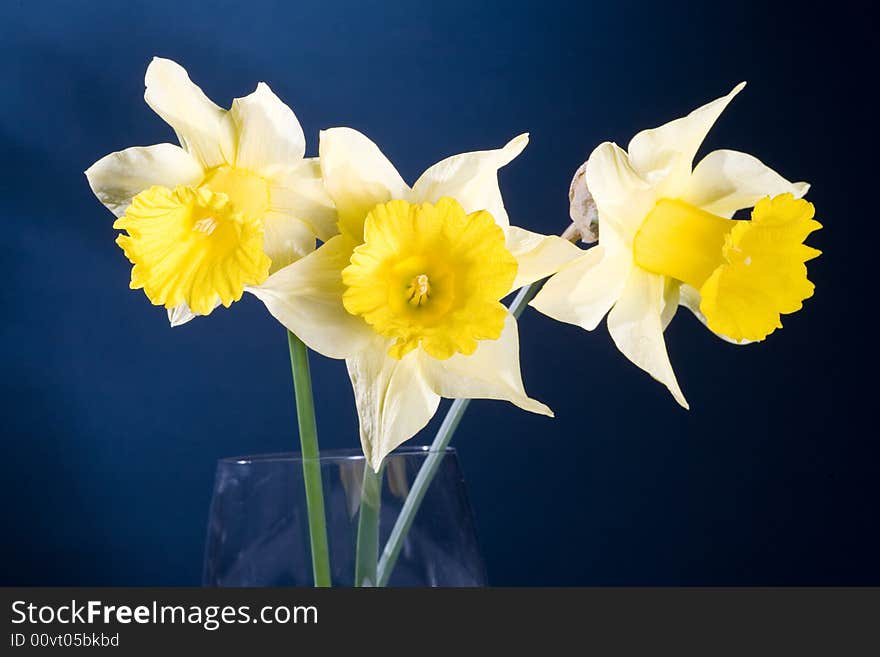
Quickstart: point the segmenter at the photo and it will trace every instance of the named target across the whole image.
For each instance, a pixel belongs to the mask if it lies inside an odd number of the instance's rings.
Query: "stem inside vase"
[[[379,527],[381,507],[381,494],[384,463],[377,474],[365,459],[359,514],[355,569],[355,587],[370,587],[378,585],[377,573],[379,549]]]
[[[315,415],[307,346],[295,335],[288,330],[288,340],[296,403],[298,425],[301,445],[303,474],[305,489],[314,582],[315,587],[331,587],[329,556],[323,489]]]

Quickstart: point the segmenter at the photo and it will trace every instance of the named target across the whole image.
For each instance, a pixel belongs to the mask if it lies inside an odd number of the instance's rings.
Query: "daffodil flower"
[[[804,263],[820,253],[802,243],[820,224],[813,220],[814,206],[801,198],[809,190],[807,183],[791,183],[749,154],[728,150],[712,151],[692,169],[693,158],[712,125],[733,97],[744,87],[742,83],[726,95],[669,124],[636,134],[625,151],[613,143],[603,143],[592,152],[585,166],[583,179],[598,210],[600,242],[555,275],[531,303],[547,316],[593,330],[607,313],[609,332],[621,353],[668,388],[679,404],[688,408],[666,351],[663,333],[680,304],[688,308],[716,335],[738,344],[761,340],[781,326],[780,314],[796,312],[814,291]],[[732,220],[735,211],[752,207],[751,220]]]
[[[240,299],[245,286],[257,286],[275,271],[315,250],[315,237],[326,240],[336,233],[336,214],[321,182],[318,158],[305,159],[305,137],[296,116],[263,82],[248,96],[234,100],[229,111],[219,108],[191,81],[186,71],[172,60],[155,58],[147,68],[145,100],[149,106],[173,128],[181,145],[164,144],[130,148],[103,157],[85,172],[90,185],[99,200],[118,217],[113,227],[126,231],[116,240],[132,264],[131,289],[143,289],[153,304],[166,306],[172,327],[208,313],[220,304],[227,306]]]
[[[504,399],[528,411],[551,416],[550,408],[527,396],[521,379],[516,320],[499,301],[515,289],[551,274],[582,251],[567,241],[510,226],[497,182],[497,170],[515,158],[527,144],[527,134],[516,138],[501,149],[455,155],[429,168],[410,188],[373,142],[354,130],[339,127],[321,133],[320,158],[325,185],[338,210],[340,232],[314,252],[272,275],[254,292],[277,319],[313,349],[329,357],[345,359],[355,394],[363,450],[376,471],[385,455],[418,432],[436,412],[441,397]]]

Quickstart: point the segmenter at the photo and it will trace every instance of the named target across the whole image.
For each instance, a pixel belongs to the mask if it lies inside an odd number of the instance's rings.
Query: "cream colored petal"
[[[616,302],[623,290],[632,268],[632,257],[623,251],[611,251],[600,245],[588,249],[584,255],[573,261],[550,279],[530,304],[542,313],[556,320],[576,325],[588,330],[593,330]]]
[[[517,275],[512,286],[514,290],[551,275],[556,272],[569,262],[581,256],[584,252],[572,243],[558,236],[549,236],[536,233],[514,226],[510,226],[507,235],[507,247],[517,260],[518,264]]]
[[[522,134],[513,139],[500,149],[465,153],[449,157],[427,169],[413,186],[410,201],[415,203],[426,202],[434,203],[442,197],[451,197],[457,200],[468,213],[483,210],[490,212],[498,224],[504,228],[510,224],[503,202],[498,184],[497,172],[521,153],[528,143],[528,134]]]
[[[310,225],[292,216],[277,212],[270,212],[263,218],[264,232],[264,250],[271,260],[270,274],[274,273],[286,266],[304,257],[315,250],[315,235]]]
[[[728,104],[744,87],[746,83],[740,83],[730,93],[699,108],[682,118],[677,119],[657,128],[643,131],[637,134],[630,142],[627,149],[634,167],[643,177],[658,188],[658,196],[676,198],[685,192],[687,183],[695,156],[710,129]]]
[[[787,180],[754,157],[745,153],[729,150],[720,150],[710,153],[696,165],[688,182],[686,191],[681,199],[714,214],[730,218],[737,210],[753,207],[762,197],[790,193],[797,198],[804,197],[810,186],[805,182],[792,183]]]
[[[297,165],[275,171],[270,179],[270,207],[273,212],[294,217],[310,225],[314,234],[323,241],[327,241],[338,233],[336,210],[330,197],[325,188],[321,175],[319,158],[309,158],[300,161]]]
[[[698,320],[708,329],[708,323],[706,318],[700,309],[701,300],[701,296],[698,290],[686,284],[680,285],[680,292],[679,305],[684,307],[691,311]],[[726,342],[739,346],[743,346],[755,342],[748,340],[736,341],[726,336],[713,331],[713,334]]]
[[[430,421],[437,409],[440,397],[429,388],[420,370],[418,350],[411,352],[399,360],[388,356],[389,341],[376,335],[369,345],[358,351],[356,355],[347,359],[346,363],[354,392],[359,419],[362,448],[372,468],[378,471],[382,461],[387,454],[420,431]]]
[[[330,358],[346,358],[352,356],[365,347],[375,334],[363,320],[348,313],[341,302],[344,289],[340,273],[348,263],[355,244],[345,236],[337,236],[310,254],[274,273],[262,285],[245,288],[258,297],[277,320],[301,339],[312,349]]]
[[[305,152],[305,138],[302,128],[293,111],[276,96],[266,84],[261,82],[253,93],[245,97],[234,99],[228,116],[232,123],[236,141],[236,150],[233,162],[237,167],[248,169],[266,175],[270,174],[276,167],[287,167],[296,163],[303,159]]]
[[[170,144],[160,144],[146,147],[133,147],[107,155],[95,163],[85,172],[89,185],[97,197],[115,216],[120,217],[124,214],[134,196],[154,185],[159,185],[172,188],[178,185],[194,185],[199,183],[204,176],[203,168],[188,153],[178,146]]]
[[[393,198],[403,198],[409,193],[409,188],[391,163],[384,155],[376,144],[360,132],[350,128],[342,127],[320,131],[320,152],[322,172],[325,178],[332,178],[335,171],[340,167],[352,167],[362,181],[380,184],[390,192]]]
[[[224,153],[233,154],[235,141],[231,122],[226,120],[226,111],[215,104],[191,81],[186,71],[178,64],[168,59],[154,58],[147,70],[145,80],[146,85],[145,98],[148,105],[174,129],[182,146],[206,168],[225,163]]]
[[[614,143],[604,142],[594,150],[587,161],[584,174],[587,186],[597,206],[599,215],[599,233],[600,243],[612,239],[626,245],[631,245],[632,239],[650,210],[654,207],[657,199],[654,189],[637,172],[633,167],[626,152]]]
[[[320,133],[319,155],[322,174],[327,191],[335,203],[341,224],[353,227],[359,225],[361,230],[364,217],[377,204],[393,199],[406,199],[410,190],[390,161],[383,155],[378,146],[361,133],[350,128],[341,127],[325,130]],[[362,239],[362,235],[351,234],[355,239]]]
[[[520,369],[518,331],[515,318],[508,313],[500,339],[480,341],[478,348],[472,355],[457,354],[446,360],[434,359],[421,349],[417,350],[422,366],[422,370],[430,388],[439,395],[447,398],[492,399],[508,401],[525,410],[552,417],[553,413],[547,406],[529,397],[524,390]]]
[[[608,315],[608,327],[612,338],[620,351],[632,362],[667,387],[679,404],[685,408],[689,407],[679,387],[666,350],[661,315],[665,289],[665,277],[647,272],[637,267],[633,267],[622,295]]]
[[[661,325],[664,332],[676,314],[680,304],[681,288],[682,284],[674,279],[665,276],[664,281],[664,288],[663,297],[661,305]]]

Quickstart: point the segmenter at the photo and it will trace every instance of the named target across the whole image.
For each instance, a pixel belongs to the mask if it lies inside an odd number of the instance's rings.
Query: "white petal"
[[[730,218],[737,210],[753,207],[762,197],[790,193],[797,198],[804,196],[810,187],[806,182],[792,183],[787,180],[754,157],[745,153],[729,150],[719,150],[708,154],[695,168],[687,186],[687,192],[682,196],[683,200],[714,214]]]
[[[623,293],[608,315],[608,326],[611,336],[618,348],[629,360],[666,386],[681,406],[689,407],[679,387],[666,351],[661,316],[665,287],[665,277],[647,272],[637,267],[633,267]]]
[[[274,172],[270,179],[270,207],[273,212],[296,218],[310,225],[313,232],[323,241],[327,241],[338,233],[336,210],[322,180],[319,158],[309,158],[300,161],[297,165]]]
[[[203,168],[188,153],[178,146],[170,144],[160,144],[146,147],[133,147],[107,155],[92,165],[85,173],[91,188],[99,200],[117,217],[121,217],[130,204],[134,196],[154,185],[159,185],[172,188],[178,185],[194,185],[199,183],[204,176]]]
[[[518,270],[512,289],[517,289],[555,273],[567,263],[581,256],[584,252],[574,244],[558,236],[549,236],[536,233],[514,226],[510,226],[507,233],[507,248],[518,261]]]
[[[746,84],[741,82],[730,93],[699,108],[682,118],[677,119],[657,128],[643,131],[637,134],[630,142],[627,149],[632,162],[641,175],[652,184],[658,187],[658,196],[676,198],[685,191],[694,158],[708,132],[728,104]]]
[[[189,322],[196,317],[185,303],[167,310],[168,319],[171,327],[177,327]]]
[[[191,81],[186,71],[178,64],[168,59],[154,58],[148,68],[145,77],[146,88],[145,99],[148,105],[174,129],[182,146],[206,168],[223,164],[226,160],[224,153],[228,155],[234,153],[234,138],[231,122],[226,120],[226,111],[215,104]]]
[[[451,398],[487,399],[506,400],[525,410],[552,417],[553,413],[547,406],[529,397],[524,390],[520,369],[518,331],[515,318],[508,313],[502,334],[498,340],[482,340],[473,355],[454,354],[451,358],[443,360],[434,359],[422,350],[417,350],[422,364],[422,370],[430,388],[442,397]]]
[[[389,160],[383,155],[378,146],[358,131],[348,128],[334,128],[320,132],[319,150],[321,170],[327,191],[335,203],[340,219],[344,222],[358,223],[375,205],[393,199],[406,199],[409,193],[409,188]]]
[[[697,319],[708,329],[709,328],[707,320],[705,316],[700,309],[701,300],[701,296],[698,290],[687,284],[680,285],[680,292],[679,305],[683,306],[692,312]],[[746,340],[736,341],[724,335],[711,331],[718,337],[728,343],[740,346],[754,343],[755,341]]]
[[[623,251],[610,251],[601,245],[591,248],[582,256],[568,265],[550,279],[530,304],[542,313],[554,319],[576,325],[588,330],[593,330],[612,307],[622,293],[632,267],[632,257]]]
[[[181,326],[200,316],[193,313],[185,302],[177,306],[167,310],[168,319],[171,327],[173,328]],[[221,303],[219,296],[214,304],[214,308],[220,307]]]
[[[633,167],[626,152],[614,143],[606,142],[597,147],[590,156],[585,166],[585,180],[599,211],[599,231],[600,243],[606,243],[610,239],[629,245],[644,219],[654,206],[657,198],[653,189],[639,174]]]
[[[285,167],[296,163],[305,156],[305,138],[302,128],[293,111],[276,96],[266,84],[261,82],[253,93],[245,97],[234,99],[228,117],[232,121],[237,147],[233,163],[238,167],[252,170],[265,175],[272,171],[273,167]]]
[[[314,233],[310,225],[296,218],[277,212],[270,212],[263,218],[264,232],[264,250],[271,260],[270,273],[274,273],[314,251],[316,242]]]
[[[344,289],[340,273],[348,263],[355,244],[345,236],[337,236],[310,254],[273,274],[262,285],[245,288],[258,297],[277,320],[296,335],[312,349],[330,358],[348,358],[363,348],[375,334],[363,320],[348,313],[341,302]]]
[[[505,228],[510,224],[503,203],[497,177],[498,170],[519,155],[528,143],[528,134],[522,134],[512,140],[501,149],[472,152],[452,156],[443,160],[426,170],[413,186],[410,200],[415,203],[424,202],[434,203],[442,197],[451,197],[458,201],[468,213],[485,210],[491,213],[499,225]]]
[[[346,361],[354,392],[360,423],[360,434],[363,450],[374,470],[378,471],[382,461],[387,454],[420,431],[430,421],[437,409],[440,397],[430,390],[420,371],[417,351],[411,352],[399,360],[387,355],[389,341],[376,335],[367,347]]]

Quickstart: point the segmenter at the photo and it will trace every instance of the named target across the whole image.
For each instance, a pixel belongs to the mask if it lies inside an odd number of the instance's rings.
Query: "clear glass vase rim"
[[[305,461],[318,461],[322,463],[333,463],[345,461],[362,461],[366,459],[361,449],[349,448],[347,449],[336,449],[322,450],[318,459],[304,459],[299,452],[288,452],[270,453],[225,457],[218,460],[218,464],[227,465],[248,465],[254,463],[263,463],[280,462],[299,463]],[[397,448],[387,456],[385,460],[397,457],[419,455],[425,455],[439,452],[428,445],[422,446],[409,446]],[[445,454],[456,454],[456,449],[452,447],[447,447],[442,450]]]

